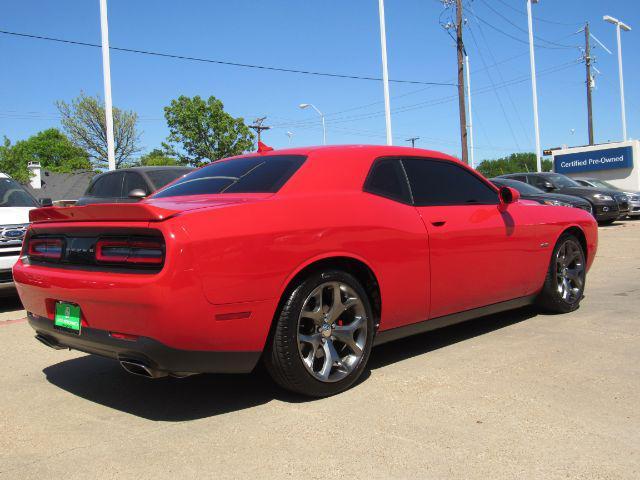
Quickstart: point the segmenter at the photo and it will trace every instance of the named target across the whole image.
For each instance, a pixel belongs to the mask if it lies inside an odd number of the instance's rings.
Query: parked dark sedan
[[[77,206],[102,203],[133,203],[142,199],[180,177],[192,171],[191,167],[156,166],[158,167],[136,167],[116,170],[103,173],[93,178],[83,197],[76,202]]]
[[[532,200],[542,204],[554,206],[564,206],[578,208],[585,210],[593,214],[592,207],[590,202],[582,198],[576,196],[553,193],[548,193],[536,187],[520,181],[507,178],[492,178],[489,180],[498,187],[510,187],[519,191],[522,199]]]
[[[629,207],[627,197],[609,189],[603,189],[584,187],[574,180],[564,175],[557,173],[532,173],[522,173],[502,175],[496,178],[506,178],[520,181],[539,188],[548,193],[557,193],[575,196],[582,198],[590,202],[592,206],[594,216],[599,224],[610,224],[618,218],[627,215]]]
[[[578,178],[573,178],[579,183],[587,187],[600,188],[607,188],[618,192],[627,196],[629,204],[629,210],[628,215],[631,217],[636,217],[640,216],[640,192],[638,191],[623,190],[603,180],[595,178],[583,177]]]

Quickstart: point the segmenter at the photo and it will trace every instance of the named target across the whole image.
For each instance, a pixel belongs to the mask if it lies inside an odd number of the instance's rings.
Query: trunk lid
[[[84,206],[60,207],[47,207],[31,210],[29,216],[31,222],[81,222],[85,221],[134,222],[160,222],[186,212],[208,208],[219,208],[224,206],[258,201],[271,197],[272,193],[266,194],[252,194],[234,195],[226,194],[168,197],[156,199],[152,198],[136,203],[126,203],[92,204]]]

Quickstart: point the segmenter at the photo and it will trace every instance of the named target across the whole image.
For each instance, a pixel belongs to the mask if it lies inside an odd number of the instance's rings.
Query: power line
[[[582,24],[578,22],[574,23],[559,22],[537,17],[539,16],[532,16],[537,22],[541,22],[561,26],[565,26],[574,27]],[[503,0],[497,0],[498,2],[516,12],[526,17],[527,13],[515,7],[507,2]]]
[[[323,72],[296,69],[243,63],[210,59],[152,51],[110,46],[110,50],[123,52],[140,54],[159,57],[215,64],[222,65],[271,71],[337,78],[358,80],[377,81],[382,81],[381,77],[374,77]],[[101,48],[102,45],[85,42],[16,32],[0,30],[1,34],[25,38],[35,39],[73,45],[97,48]],[[454,83],[422,81],[417,80],[395,79],[389,79],[390,82],[398,83],[440,86],[458,86]]]
[[[516,136],[510,121],[508,117],[504,106],[502,100],[499,95],[492,76],[489,72],[487,72],[489,80],[494,88],[494,92],[499,105],[506,122],[516,145],[519,149],[519,143]],[[480,47],[476,39],[472,28],[469,28],[473,41],[476,46],[482,63],[486,64]]]
[[[524,33],[528,34],[528,30],[523,28],[495,9],[486,1],[488,0],[481,0],[493,13],[501,18],[518,30]],[[551,41],[545,39],[537,35],[533,35],[535,39],[560,48],[579,48],[578,46],[574,46],[561,44]]]
[[[403,106],[392,109],[392,113],[396,114],[451,102],[457,99],[457,94],[444,97],[440,97],[422,102]],[[474,89],[472,94],[476,95],[490,92],[497,89],[510,86],[530,80],[530,75],[525,74],[504,82]],[[384,115],[384,111],[377,111],[333,119],[331,123],[333,125],[341,123],[346,123],[374,118]],[[557,72],[580,63],[579,59],[558,65],[552,66],[542,70],[538,73],[538,77]],[[289,127],[304,128],[313,123],[308,121],[303,121],[292,123],[282,123],[273,126],[281,128]]]
[[[527,130],[524,126],[523,122],[520,116],[519,110],[516,106],[509,88],[505,88],[509,102],[510,102],[519,124],[524,134],[525,141],[530,140],[529,134]],[[495,62],[495,58],[492,51],[490,43],[487,38],[481,25],[478,22],[477,26],[491,59]],[[473,29],[470,28],[474,42],[476,45],[483,64],[485,63],[482,55],[482,51],[473,33]],[[501,82],[505,82],[500,67],[495,67]],[[469,4],[470,12],[475,13],[474,8]],[[490,72],[487,72],[490,78],[491,78]]]
[[[529,42],[513,35],[488,22],[477,15],[478,14],[473,13],[471,14],[479,21],[505,36],[506,36],[520,43],[528,45]],[[569,49],[578,48],[577,46],[561,45],[555,46],[543,45],[538,44],[537,47],[539,48],[554,49],[556,50],[561,49]]]

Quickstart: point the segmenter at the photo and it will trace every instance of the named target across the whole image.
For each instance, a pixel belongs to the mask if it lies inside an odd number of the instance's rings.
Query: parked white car
[[[40,206],[37,200],[21,185],[4,173],[0,173],[0,294],[12,291],[14,287],[12,272],[12,268],[18,259],[21,249],[24,235],[29,222],[29,211]]]

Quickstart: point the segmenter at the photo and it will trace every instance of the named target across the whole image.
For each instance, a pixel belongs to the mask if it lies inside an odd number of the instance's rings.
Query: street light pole
[[[632,28],[617,19],[607,15],[602,19],[617,26],[616,27],[618,56],[619,79],[620,89],[621,112],[623,135],[623,141],[627,141],[626,115],[625,108],[624,87],[621,46],[621,29],[629,32]]]
[[[538,117],[538,111],[537,90],[536,79],[535,62],[533,37],[531,4],[539,1],[537,0],[527,0],[528,29],[529,37],[530,60],[531,70],[532,92],[533,99],[534,121],[536,148],[536,162],[538,172],[542,172],[540,139]]]
[[[107,0],[100,0],[101,35],[102,43],[103,76],[104,80],[105,111],[106,123],[107,150],[108,158],[108,170],[116,170],[114,142],[113,121],[111,87],[110,62],[109,41],[107,11]]]
[[[468,55],[465,55],[465,64],[467,85],[468,107],[468,123],[469,143],[470,166],[475,169],[474,154],[473,131],[472,118],[471,88],[470,83],[470,76],[469,59]]]
[[[326,130],[325,119],[323,114],[316,106],[312,104],[303,103],[299,105],[299,108],[304,109],[311,107],[312,108],[318,113],[321,118],[322,125],[323,131],[323,145],[326,145]]]
[[[389,87],[387,61],[386,36],[384,4],[384,0],[379,0],[379,19],[380,27],[381,49],[382,60],[383,80],[384,99],[385,107],[386,135],[386,139],[387,145],[392,145],[392,138],[391,123],[390,108]]]

